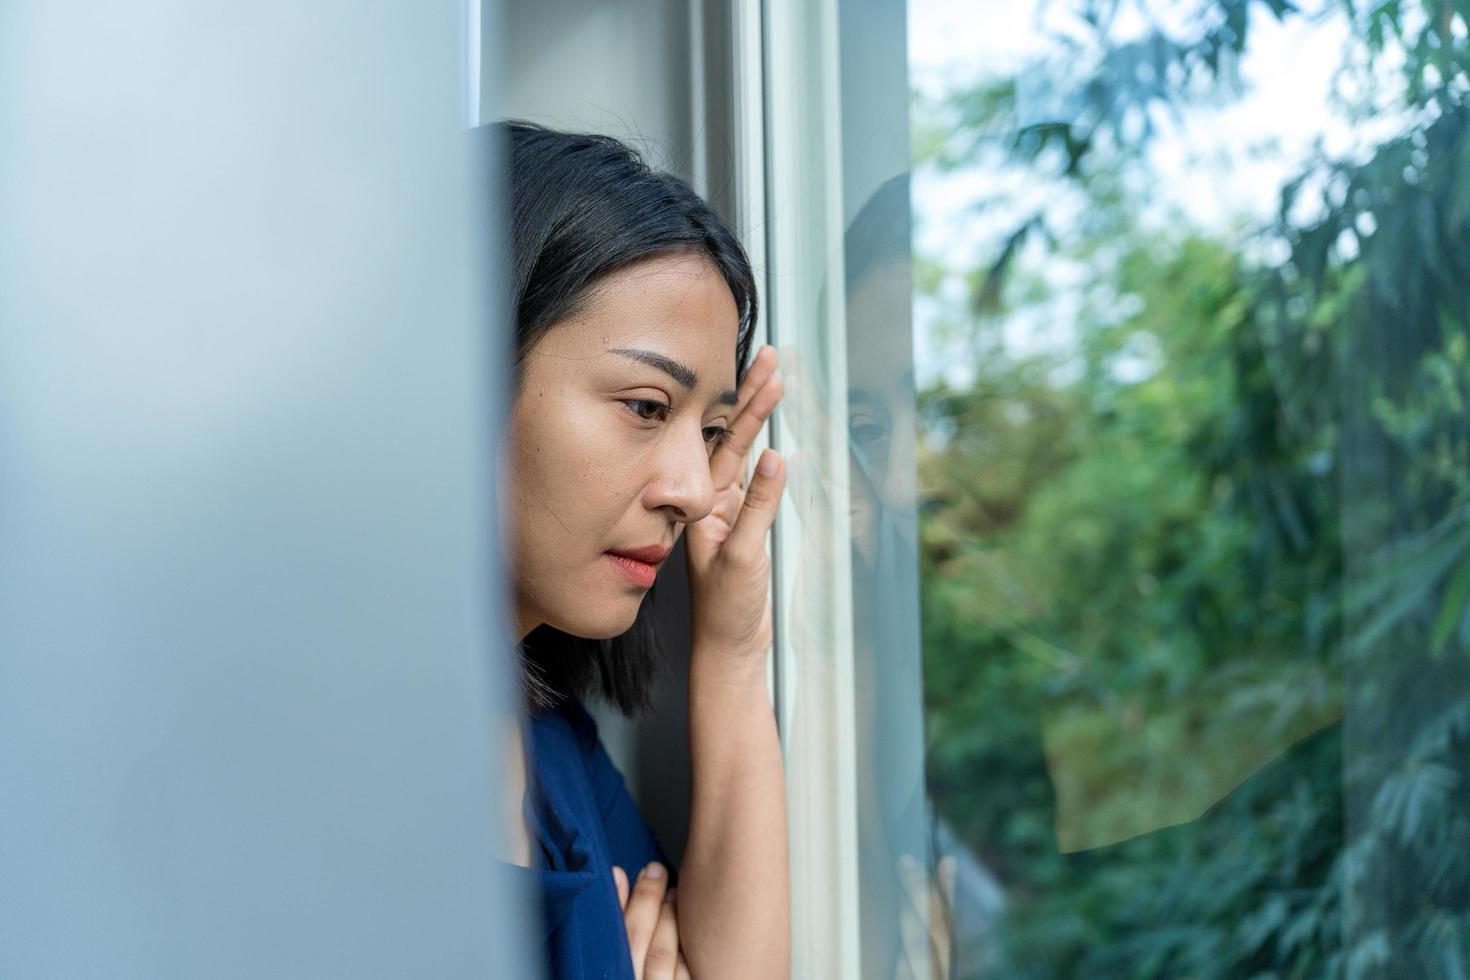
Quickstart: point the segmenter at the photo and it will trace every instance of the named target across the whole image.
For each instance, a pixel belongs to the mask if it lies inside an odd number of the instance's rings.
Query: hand
[[[908,853],[898,859],[898,872],[905,891],[901,917],[902,955],[895,972],[895,980],[950,980],[952,965],[953,913],[955,894],[956,859],[951,854],[938,861],[937,882],[919,860]]]
[[[789,486],[800,536],[789,589],[783,596],[789,604],[783,621],[785,645],[806,663],[831,663],[832,624],[838,612],[833,571],[839,547],[846,550],[849,541],[836,539],[832,517],[838,505],[833,493],[828,456],[824,449],[830,440],[824,384],[795,348],[782,348],[780,357],[789,382],[785,415],[796,432],[799,448],[788,458]]]
[[[782,380],[776,370],[776,349],[766,346],[758,352],[739,390],[730,437],[710,456],[711,475],[715,490],[715,503],[709,515],[687,527],[686,546],[691,594],[693,649],[710,648],[750,662],[759,662],[772,640],[772,618],[768,596],[771,562],[764,543],[776,514],[785,481],[784,463],[774,450],[764,450],[757,463],[756,474],[744,490],[740,482],[752,444],[782,396]]]
[[[677,920],[674,889],[665,893],[668,873],[656,862],[644,868],[630,893],[627,875],[621,867],[612,868],[620,903],[623,909],[636,980],[692,980],[678,943]]]

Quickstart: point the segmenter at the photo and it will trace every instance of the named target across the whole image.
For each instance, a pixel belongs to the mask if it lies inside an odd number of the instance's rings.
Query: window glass
[[[0,977],[526,977],[537,906],[504,882],[491,709],[510,710],[508,646],[500,620],[493,459],[505,331],[492,321],[497,263],[485,256],[488,174],[470,154],[473,16],[461,0],[238,4],[7,1],[0,5],[0,845]],[[480,108],[494,116],[493,84]]]
[[[1369,4],[1231,0],[971,3],[910,0],[914,233],[913,308],[926,773],[956,977],[1464,977],[1470,964],[1470,305],[1470,54],[1464,5],[1406,0]]]
[[[843,199],[835,2],[765,6],[765,87],[767,310],[771,342],[778,347],[786,390],[770,438],[787,459],[788,486],[775,531],[776,691],[789,797],[794,976],[851,976],[858,970],[857,926],[859,861],[855,797],[858,760],[854,740],[852,630],[848,508],[835,503],[847,499],[844,295],[828,285],[841,276]]]
[[[934,853],[924,785],[916,488],[916,422],[912,364],[907,55],[903,4],[832,1],[797,5],[767,5],[767,197],[770,325],[788,387],[773,440],[790,462],[789,492],[777,533],[778,691],[791,801],[795,956],[797,976],[927,977],[934,958],[926,934]]]

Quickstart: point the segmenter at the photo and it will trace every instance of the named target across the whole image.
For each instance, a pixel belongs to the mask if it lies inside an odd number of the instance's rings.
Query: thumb
[[[772,526],[777,512],[786,477],[784,462],[777,451],[768,448],[762,451],[757,462],[755,475],[746,491],[743,505],[724,546],[724,553],[735,559],[752,559],[764,549],[766,535]]]
[[[629,895],[629,885],[626,873],[620,866],[614,866],[612,872],[619,901],[621,907],[626,910],[627,903]]]

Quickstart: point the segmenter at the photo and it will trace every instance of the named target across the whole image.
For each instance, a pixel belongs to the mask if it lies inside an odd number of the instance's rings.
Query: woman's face
[[[703,256],[673,255],[645,259],[607,277],[591,292],[579,314],[553,326],[527,357],[511,420],[513,484],[512,571],[521,636],[542,623],[580,637],[607,639],[630,628],[651,581],[650,570],[611,553],[670,549],[687,523],[703,519],[714,502],[708,457],[734,416],[739,315],[731,292],[719,272]]]
[[[907,328],[913,291],[910,263],[896,261],[879,265],[852,288],[847,297],[848,325],[848,384],[847,401],[850,454],[850,513],[854,545],[870,567],[876,559],[879,514],[886,510],[891,518],[908,523],[915,511],[917,490],[914,466],[893,465],[892,460],[913,459],[917,421],[913,416],[913,388],[911,336]],[[917,528],[908,527],[911,536]]]

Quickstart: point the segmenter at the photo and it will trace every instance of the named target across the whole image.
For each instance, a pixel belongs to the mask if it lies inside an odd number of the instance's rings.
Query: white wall
[[[687,178],[692,175],[690,18],[688,0],[522,0],[505,4],[503,19],[506,58],[502,105],[506,114],[558,128],[592,131],[627,138],[646,151],[654,163]]]

